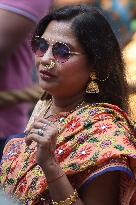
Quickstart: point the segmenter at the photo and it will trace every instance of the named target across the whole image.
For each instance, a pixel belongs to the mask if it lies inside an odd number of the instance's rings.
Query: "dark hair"
[[[86,54],[87,58],[91,65],[91,66],[96,72],[100,89],[100,94],[86,94],[86,100],[92,102],[92,99],[95,99],[95,102],[105,102],[117,105],[123,108],[126,93],[125,76],[124,71],[125,73],[124,65],[120,48],[119,44],[108,22],[100,10],[97,9],[97,8],[86,5],[82,5],[77,5],[67,6],[57,9],[52,10],[51,12],[40,21],[33,36],[34,37],[36,35],[41,36],[44,32],[48,25],[52,20],[63,21],[67,21],[71,22],[71,27],[78,41],[84,50]]]

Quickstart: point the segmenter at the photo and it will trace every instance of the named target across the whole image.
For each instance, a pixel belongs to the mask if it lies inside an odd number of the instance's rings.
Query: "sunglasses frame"
[[[32,50],[35,54],[35,55],[42,58],[46,53],[47,52],[44,53],[43,51],[43,56],[41,56],[36,55],[36,52],[34,50],[32,45],[32,41],[36,40],[37,38],[42,39],[44,39],[48,44],[48,49],[51,44],[52,48],[52,53],[56,61],[62,64],[66,62],[67,60],[68,62],[68,60],[71,56],[72,55],[82,55],[85,53],[82,53],[70,51],[71,49],[68,44],[60,41],[56,41],[49,38],[48,39],[40,36],[34,36],[32,40],[31,41],[31,46]],[[53,50],[53,48],[57,42],[58,43],[65,45],[68,49],[69,51],[68,52],[69,56],[68,57],[64,62],[60,62],[54,55]],[[49,43],[49,41],[52,41],[56,43]]]

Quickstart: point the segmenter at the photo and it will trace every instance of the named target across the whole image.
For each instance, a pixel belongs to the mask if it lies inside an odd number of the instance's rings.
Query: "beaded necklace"
[[[83,101],[77,104],[77,106],[70,111],[66,112],[68,113],[69,113],[69,114],[73,112],[84,105],[85,103],[84,99]],[[52,99],[50,99],[48,103],[48,105],[44,113],[43,117],[46,118],[46,115],[51,107],[52,103]],[[47,118],[51,116],[52,116],[54,115],[49,115]],[[60,113],[55,113],[58,114]]]

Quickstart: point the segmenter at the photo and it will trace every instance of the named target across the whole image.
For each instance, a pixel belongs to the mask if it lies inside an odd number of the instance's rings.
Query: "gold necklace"
[[[52,99],[49,100],[49,101],[46,109],[43,116],[45,118],[46,115],[50,108],[52,104]]]
[[[71,113],[72,113],[81,107],[85,104],[85,103],[84,99],[83,101],[77,104],[77,106],[70,111],[68,112]]]
[[[67,113],[72,113],[80,107],[84,105],[85,103],[84,99],[83,101],[77,104],[77,106]],[[49,110],[52,104],[52,99],[49,100],[49,101],[46,109],[43,116],[45,118],[47,113]],[[52,115],[47,116],[49,117]],[[57,114],[58,114],[58,113],[57,112]]]

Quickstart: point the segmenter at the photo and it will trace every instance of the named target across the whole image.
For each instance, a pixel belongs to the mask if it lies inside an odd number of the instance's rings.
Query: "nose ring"
[[[51,60],[50,62],[51,63],[44,66],[40,61],[40,63],[42,66],[43,67],[48,70],[53,69],[55,66],[55,62]]]

